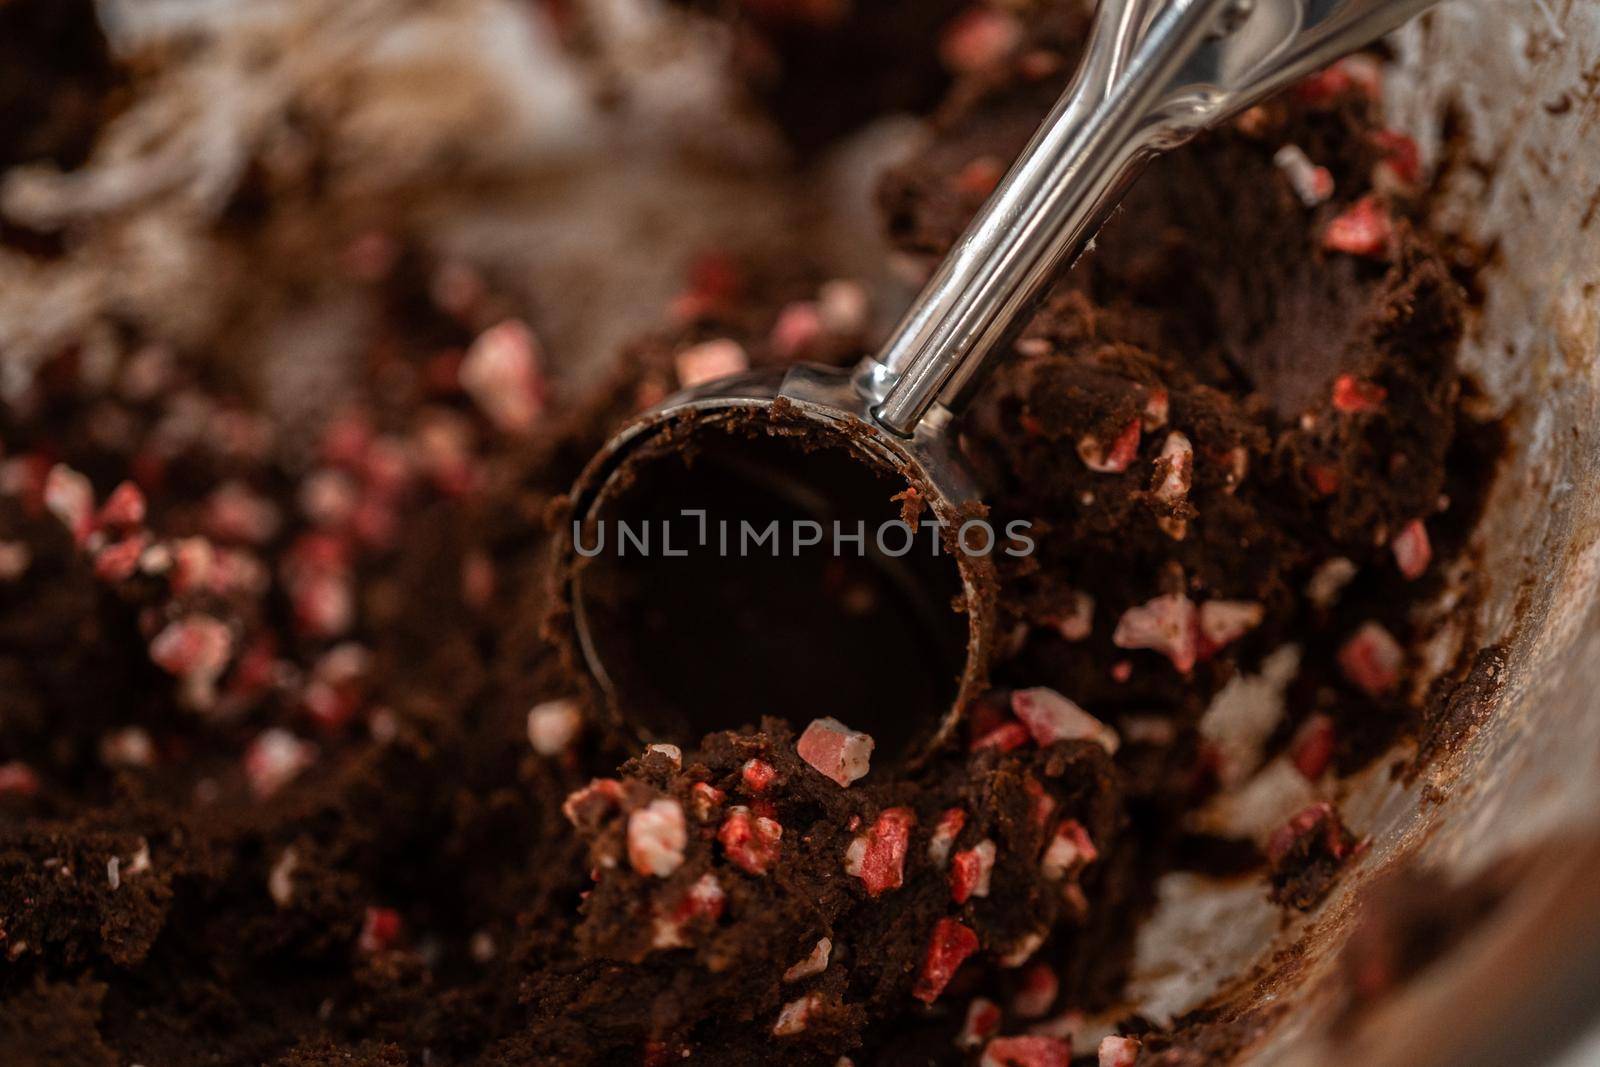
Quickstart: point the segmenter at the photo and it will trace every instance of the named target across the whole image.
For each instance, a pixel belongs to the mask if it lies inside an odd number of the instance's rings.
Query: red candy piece
[[[1388,392],[1381,386],[1349,374],[1343,374],[1335,380],[1332,391],[1332,403],[1336,411],[1347,414],[1366,413],[1380,410]]]
[[[911,831],[917,819],[911,808],[890,808],[881,813],[867,832],[856,837],[846,852],[845,867],[847,873],[861,879],[870,895],[877,896],[900,887],[903,883],[903,868]]]
[[[1410,581],[1418,578],[1427,571],[1433,556],[1430,539],[1425,526],[1421,520],[1413,520],[1401,528],[1391,541],[1391,549],[1401,574]]]
[[[913,989],[913,996],[929,1005],[939,997],[962,963],[979,948],[978,936],[969,928],[954,919],[940,918],[933,931],[921,973]]]
[[[363,924],[358,940],[358,946],[363,953],[372,954],[382,951],[390,947],[398,939],[401,928],[401,920],[399,914],[393,908],[379,907],[367,907]]]
[[[1382,258],[1387,252],[1393,231],[1393,224],[1386,209],[1376,197],[1368,196],[1362,198],[1340,215],[1331,220],[1324,232],[1322,243],[1325,250],[1372,258]]]
[[[729,861],[752,875],[764,875],[778,857],[782,828],[780,824],[769,818],[753,814],[747,809],[736,807],[729,814],[718,832],[718,838]]]

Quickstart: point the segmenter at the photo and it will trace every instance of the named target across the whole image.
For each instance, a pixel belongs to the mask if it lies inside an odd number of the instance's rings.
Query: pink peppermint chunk
[[[1360,199],[1344,212],[1330,221],[1323,234],[1322,244],[1325,250],[1372,258],[1386,258],[1393,233],[1393,224],[1388,210],[1378,198],[1369,195]]]
[[[1398,568],[1405,579],[1412,580],[1420,577],[1427,571],[1433,556],[1430,539],[1423,521],[1414,519],[1401,528],[1391,541],[1391,548]]]
[[[730,862],[753,875],[763,876],[778,858],[783,827],[773,819],[752,814],[747,808],[737,806],[731,809],[718,832],[718,838]]]
[[[627,850],[630,863],[640,874],[666,877],[682,866],[687,840],[686,820],[681,805],[673,799],[659,798],[630,814],[627,831]]]
[[[935,867],[941,867],[948,861],[953,844],[966,823],[966,813],[961,808],[951,808],[942,813],[930,838],[927,850],[928,857]]]
[[[95,502],[93,489],[87,477],[70,467],[59,463],[50,468],[45,480],[43,493],[45,506],[70,532],[76,544],[83,545],[93,528]]]
[[[1053,880],[1067,877],[1098,859],[1098,852],[1085,828],[1076,819],[1064,819],[1058,827],[1044,855],[1041,866],[1045,876]]]
[[[954,903],[961,904],[972,898],[983,898],[989,895],[992,872],[996,857],[997,847],[994,841],[985,838],[971,848],[956,853],[950,861],[950,888],[951,898]]]
[[[772,1029],[772,1034],[779,1037],[790,1036],[804,1032],[808,1025],[811,1017],[821,1007],[822,1001],[820,994],[812,993],[784,1005]]]
[[[998,1005],[993,1001],[983,997],[975,997],[969,1004],[962,1029],[955,1040],[957,1046],[964,1049],[973,1049],[982,1045],[998,1030],[1002,1020],[1002,1014]]]
[[[1071,700],[1051,689],[1039,687],[1014,691],[1011,698],[1012,712],[1022,721],[1037,744],[1043,747],[1059,741],[1084,740],[1098,743],[1113,755],[1120,744],[1116,731],[1083,710]]]
[[[783,975],[783,982],[793,982],[822,973],[827,968],[831,954],[832,942],[830,938],[824,937],[818,940],[807,957],[787,969]]]
[[[962,963],[979,948],[979,940],[974,931],[957,921],[946,917],[939,920],[932,933],[921,973],[913,989],[913,996],[930,1005],[939,997]]]
[[[911,830],[917,819],[910,808],[890,808],[880,814],[871,827],[853,840],[846,853],[845,862],[846,873],[861,879],[870,895],[875,896],[899,888],[903,883],[903,868]]]
[[[507,433],[522,434],[530,430],[543,412],[545,405],[545,384],[539,364],[539,345],[532,331],[523,322],[513,319],[499,323],[481,334],[469,348],[459,370],[459,379],[463,388],[496,427]]]
[[[545,756],[556,756],[566,751],[573,743],[582,729],[582,713],[574,700],[559,698],[538,703],[529,711],[527,719],[527,732],[530,743],[537,754]]]
[[[797,743],[797,752],[811,767],[845,788],[868,773],[874,741],[870,735],[852,730],[831,716],[811,721]]]
[[[1219,649],[1233,642],[1259,625],[1265,616],[1264,607],[1259,603],[1251,601],[1225,600],[1207,600],[1198,607],[1198,623],[1201,636],[1209,650]]]
[[[1130,608],[1123,613],[1113,634],[1113,645],[1126,649],[1149,649],[1166,655],[1178,671],[1186,673],[1192,669],[1198,656],[1197,611],[1193,602],[1181,594],[1168,594],[1151,599],[1143,605]]]
[[[1132,1067],[1137,1060],[1141,1045],[1140,1041],[1134,1038],[1112,1035],[1103,1038],[1098,1048],[1098,1067]]]
[[[1368,621],[1339,649],[1338,662],[1347,679],[1373,697],[1381,697],[1394,689],[1399,683],[1404,654],[1398,642],[1381,624]]]
[[[718,339],[700,343],[683,350],[674,357],[674,364],[680,384],[686,388],[748,370],[749,360],[743,347],[731,339]]]
[[[317,745],[301,740],[283,728],[271,728],[262,732],[251,742],[244,755],[244,770],[252,791],[259,799],[271,796],[316,761]]]
[[[1140,441],[1142,418],[1132,419],[1113,441],[1108,444],[1091,435],[1084,435],[1077,444],[1078,455],[1087,468],[1098,473],[1119,473],[1125,471],[1137,456]]]

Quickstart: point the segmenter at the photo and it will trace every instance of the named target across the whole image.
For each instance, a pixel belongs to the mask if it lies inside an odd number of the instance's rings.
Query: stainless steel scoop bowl
[[[833,714],[877,734],[919,714],[918,701],[936,704],[931,731],[906,731],[898,743],[924,750],[952,729],[959,709],[985,685],[991,648],[993,560],[950,539],[963,523],[982,513],[980,494],[948,431],[955,417],[1053,278],[1080,254],[1149,160],[1396,27],[1436,0],[1102,0],[1076,78],[880,350],[852,370],[805,365],[720,379],[673,396],[624,427],[586,469],[571,494],[572,517],[558,541],[559,594],[573,643],[613,714],[626,703],[632,721],[653,735],[724,725],[698,719],[686,705],[708,704],[688,688],[712,672],[684,670],[663,714],[639,714],[635,681],[649,688],[709,655],[720,665],[746,660],[750,703],[736,718],[789,704],[795,714]],[[669,565],[640,570],[608,583],[583,547],[595,545],[609,510],[656,476],[646,463],[676,459],[689,468],[699,450],[720,433],[721,460],[700,464],[714,494],[733,481],[797,509],[827,516],[833,485],[819,470],[817,442],[883,477],[882,503],[906,488],[944,528],[950,558],[941,563],[965,620],[965,641],[949,641],[950,600],[926,565],[912,571],[880,551],[873,557],[880,588],[903,602],[885,617],[867,619],[858,632],[818,615],[804,645],[836,633],[840,662],[798,663],[796,642],[762,641],[777,630],[758,613],[785,620],[807,592],[755,588],[773,574],[725,576],[745,599],[707,605],[704,585],[673,588]],[[902,702],[881,689],[841,694],[863,672],[890,680],[943,675],[931,689]],[[883,646],[898,625],[931,626],[929,641],[904,644],[900,663]],[[674,615],[693,611],[734,646],[710,648]],[[821,596],[832,583],[824,566],[785,578]],[[757,442],[762,434],[792,446],[788,460]],[[661,514],[696,511],[664,498],[655,502]]]

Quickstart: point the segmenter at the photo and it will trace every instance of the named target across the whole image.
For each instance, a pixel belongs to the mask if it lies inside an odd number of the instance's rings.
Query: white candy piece
[[[1011,698],[1011,709],[1041,747],[1063,740],[1090,740],[1102,745],[1108,753],[1114,754],[1119,746],[1120,740],[1115,730],[1086,712],[1072,701],[1052,689],[1039,687],[1014,691]]]
[[[865,776],[870,768],[870,759],[875,743],[870,735],[852,730],[834,718],[826,717],[811,721],[797,743],[797,751],[801,758],[820,773],[844,787]]]
[[[630,863],[641,874],[666,877],[682,866],[687,839],[686,820],[680,804],[674,800],[660,797],[630,815],[627,830],[627,850]]]
[[[582,715],[574,701],[563,698],[538,703],[528,712],[527,731],[530,743],[537,753],[544,756],[555,756],[567,751],[582,729]]]

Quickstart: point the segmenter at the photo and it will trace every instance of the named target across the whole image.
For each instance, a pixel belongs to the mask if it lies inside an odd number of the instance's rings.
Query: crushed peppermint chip
[[[263,799],[271,796],[315,762],[318,750],[315,744],[300,739],[282,728],[274,727],[263,731],[254,738],[246,749],[243,760],[244,771],[250,787],[255,796]]]
[[[817,305],[809,301],[795,301],[782,308],[769,335],[769,341],[773,354],[784,360],[794,359],[804,355],[824,333],[824,325]]]
[[[535,752],[543,756],[558,756],[569,749],[581,731],[584,720],[576,702],[567,698],[559,698],[538,703],[529,711],[527,719],[527,735]]]
[[[1398,685],[1404,657],[1402,648],[1389,631],[1377,622],[1370,621],[1363,624],[1340,648],[1337,659],[1343,673],[1350,682],[1373,697],[1382,697],[1390,692]]]
[[[1098,852],[1086,830],[1078,820],[1069,818],[1061,821],[1047,847],[1041,863],[1041,868],[1046,877],[1052,880],[1059,880],[1074,874],[1098,859]]]
[[[1422,177],[1421,155],[1417,142],[1411,137],[1396,130],[1384,129],[1373,132],[1370,137],[1374,146],[1384,153],[1385,158],[1377,165],[1374,182],[1379,189],[1391,188],[1401,192],[1417,185]]]
[[[1166,437],[1159,455],[1155,461],[1156,482],[1153,494],[1157,500],[1167,503],[1176,503],[1186,499],[1191,486],[1192,478],[1194,451],[1191,443],[1186,435],[1173,431]]]
[[[964,826],[967,818],[965,811],[960,808],[949,808],[942,813],[930,838],[927,850],[928,859],[937,868],[943,867],[948,860],[954,843]]]
[[[981,1046],[998,1031],[1002,1020],[1001,1010],[995,1002],[981,996],[975,998],[969,1003],[962,1027],[955,1039],[955,1043],[958,1048],[970,1050]]]
[[[979,1067],[1069,1067],[1071,1060],[1071,1048],[1067,1042],[1058,1038],[1040,1035],[1022,1035],[996,1038],[990,1041],[985,1048]]]
[[[1022,24],[1011,13],[984,6],[972,6],[947,23],[939,44],[939,56],[948,69],[958,74],[975,72],[996,66],[1018,47],[1024,36]]]
[[[1323,248],[1329,251],[1371,258],[1383,258],[1387,255],[1393,233],[1393,225],[1387,209],[1375,196],[1365,196],[1329,222],[1323,233],[1322,242]]]
[[[144,494],[136,484],[130,481],[123,481],[112,490],[100,510],[96,521],[100,526],[120,529],[139,525],[144,522],[148,510]]]
[[[1069,642],[1074,642],[1084,640],[1091,635],[1095,601],[1089,593],[1073,590],[1068,592],[1064,598],[1065,609],[1049,618],[1050,624],[1063,639]]]
[[[398,940],[401,929],[401,918],[395,909],[384,907],[369,906],[365,911],[363,923],[357,942],[358,947],[363,953],[374,954],[387,950]]]
[[[298,853],[293,846],[285,848],[269,871],[267,882],[268,894],[278,908],[288,907],[292,902],[294,894],[293,877],[299,863]]]
[[[870,735],[851,729],[833,717],[824,717],[812,721],[798,740],[796,748],[801,758],[816,771],[843,787],[847,787],[867,774],[870,768],[870,759],[875,743]]]
[[[1133,1067],[1137,1060],[1142,1045],[1138,1039],[1116,1035],[1109,1035],[1101,1039],[1097,1052],[1098,1067]]]
[[[1197,610],[1193,602],[1181,594],[1166,594],[1126,610],[1119,620],[1112,639],[1116,647],[1126,649],[1149,649],[1166,655],[1175,668],[1184,674],[1192,670],[1198,656],[1198,629]]]
[[[793,982],[822,973],[827,967],[831,956],[832,942],[830,938],[822,937],[816,943],[807,957],[788,968],[782,976],[784,982]]]
[[[763,876],[779,856],[782,826],[773,819],[751,813],[747,808],[735,806],[729,812],[718,832],[718,838],[729,861],[752,875]]]
[[[857,334],[866,329],[869,323],[870,303],[866,288],[859,282],[846,279],[835,279],[823,283],[818,289],[818,311],[825,327],[831,332],[844,335]]]
[[[668,915],[657,915],[654,920],[652,946],[657,949],[684,947],[689,944],[684,935],[685,928],[692,922],[714,923],[722,916],[726,903],[726,894],[715,874],[708,873],[703,875],[692,884]]]
[[[1425,524],[1419,519],[1414,519],[1404,525],[1392,539],[1390,546],[1398,568],[1406,580],[1414,580],[1420,577],[1427,571],[1433,556],[1430,539]]]
[[[969,746],[970,751],[975,752],[985,749],[993,748],[1001,752],[1009,752],[1028,744],[1031,736],[1027,727],[1023,724],[1014,720],[1005,720],[973,738]]]
[[[1337,746],[1337,736],[1334,721],[1327,715],[1319,713],[1311,716],[1301,725],[1292,738],[1289,747],[1289,757],[1296,770],[1308,780],[1316,782],[1330,765]]]
[[[725,800],[726,794],[721,790],[704,782],[695,782],[690,791],[690,809],[695,818],[703,822],[709,821]]]
[[[998,961],[1002,967],[1013,969],[1023,966],[1038,950],[1046,939],[1046,931],[1033,931],[1020,938],[999,955]]]
[[[652,743],[646,747],[645,756],[658,755],[663,757],[676,768],[681,768],[682,762],[682,752],[679,746],[668,743]]]
[[[995,842],[985,838],[969,849],[956,852],[950,861],[950,872],[949,877],[951,898],[954,903],[961,904],[972,898],[983,898],[989,895],[992,875],[997,849]]]
[[[67,529],[77,545],[82,546],[93,529],[95,503],[92,485],[87,477],[67,465],[58,463],[50,468],[44,483],[43,497],[45,506]]]
[[[1296,195],[1305,207],[1315,207],[1330,199],[1334,190],[1334,180],[1327,168],[1314,163],[1299,146],[1291,145],[1282,146],[1274,155],[1273,162],[1283,173]]]
[[[1319,801],[1299,811],[1271,835],[1266,846],[1266,854],[1272,863],[1277,864],[1292,850],[1298,841],[1321,832],[1323,846],[1334,860],[1341,860],[1360,847],[1352,844],[1338,811],[1328,801]]]
[[[1142,419],[1134,418],[1127,425],[1108,446],[1092,435],[1084,435],[1076,445],[1077,454],[1088,469],[1098,473],[1119,473],[1126,470],[1137,456],[1140,440]]]
[[[203,521],[206,534],[219,541],[256,545],[261,545],[271,540],[280,528],[282,517],[276,505],[241,481],[229,480],[216,488],[206,500]]]
[[[1387,390],[1382,386],[1351,374],[1342,374],[1337,377],[1332,385],[1331,402],[1335,410],[1344,414],[1370,413],[1381,410],[1387,396]]]
[[[1166,425],[1170,412],[1170,396],[1168,390],[1159,386],[1153,386],[1148,389],[1142,411],[1141,426],[1144,432],[1153,432]]]
[[[1208,652],[1213,652],[1235,641],[1260,625],[1266,615],[1262,604],[1252,601],[1222,600],[1208,600],[1198,606],[1198,630]]]
[[[822,1000],[821,995],[813,993],[796,999],[783,1006],[772,1029],[773,1036],[790,1036],[801,1033],[807,1028],[810,1018],[821,1006]]]
[[[845,873],[861,880],[872,897],[900,888],[903,883],[904,862],[909,842],[910,832],[916,821],[915,813],[910,808],[898,807],[883,811],[868,830],[854,838],[845,854]]]
[[[1011,710],[1024,725],[1035,742],[1042,747],[1061,741],[1086,740],[1099,744],[1110,754],[1114,754],[1119,746],[1119,739],[1115,730],[1088,713],[1069,699],[1052,689],[1037,687],[1017,690],[1011,695]]]
[[[94,556],[94,569],[97,578],[112,583],[125,581],[136,573],[150,543],[149,535],[143,532],[135,532],[120,541],[106,545]]]
[[[184,695],[191,705],[202,710],[211,707],[215,697],[215,683],[227,665],[233,651],[233,636],[227,624],[207,615],[193,614],[169,623],[150,641],[149,654],[155,664],[184,683]]]
[[[1059,979],[1054,969],[1046,963],[1039,963],[1031,966],[1023,973],[1020,987],[1011,999],[1011,1011],[1022,1019],[1038,1019],[1048,1014],[1055,1001],[1059,991]]]
[[[1358,566],[1346,557],[1332,557],[1318,566],[1307,583],[1305,593],[1314,606],[1324,610],[1331,608],[1337,601],[1344,588],[1358,574]]]
[[[749,370],[749,360],[744,348],[736,341],[724,338],[702,342],[685,349],[674,356],[674,366],[680,385],[687,388]]]
[[[0,541],[0,581],[10,582],[19,579],[27,572],[32,562],[32,551],[26,543],[19,541]]]
[[[941,994],[963,962],[979,948],[978,936],[969,928],[956,920],[946,917],[938,920],[931,935],[921,971],[913,988],[913,996],[927,1004],[933,1003]]]
[[[101,738],[99,750],[101,760],[107,767],[147,767],[153,765],[155,758],[155,746],[148,732],[138,727],[126,727],[109,733]]]
[[[750,793],[761,793],[771,786],[778,774],[769,762],[756,758],[745,761],[741,768],[741,783]]]
[[[627,828],[627,850],[629,861],[639,874],[666,877],[682,866],[687,840],[686,820],[681,805],[675,800],[659,797],[630,815]]]
[[[472,342],[459,368],[459,380],[463,389],[498,429],[509,434],[523,434],[532,429],[545,408],[545,385],[541,370],[538,341],[527,325],[518,320],[510,319],[488,328]]]

